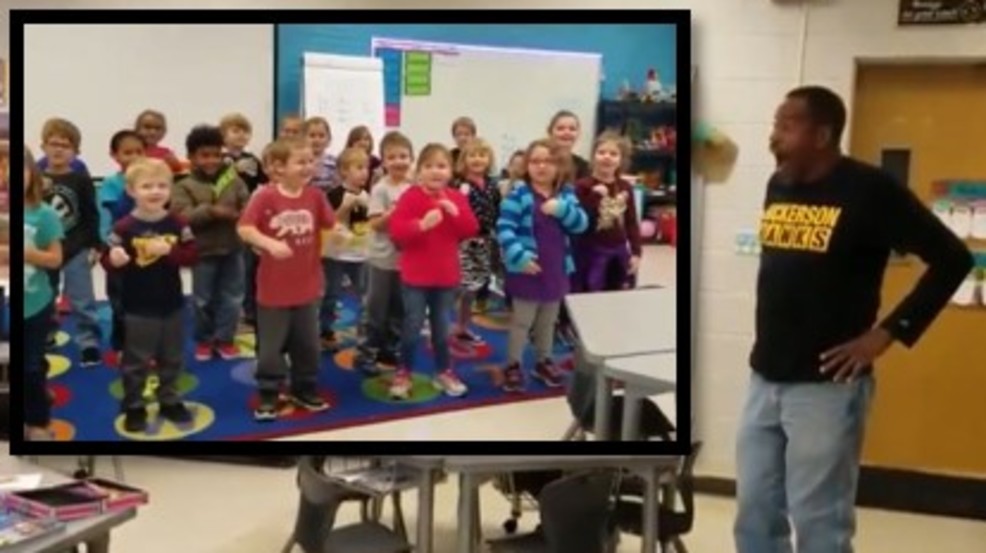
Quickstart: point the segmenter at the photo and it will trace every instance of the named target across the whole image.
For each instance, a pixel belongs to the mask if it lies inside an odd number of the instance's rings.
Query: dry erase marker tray
[[[5,507],[11,510],[39,517],[50,517],[64,522],[99,515],[104,513],[132,508],[148,503],[148,496],[145,491],[102,479],[95,478],[52,487],[6,494],[3,501]]]
[[[0,552],[11,546],[18,545],[65,530],[65,524],[53,518],[36,517],[15,511],[0,510]]]

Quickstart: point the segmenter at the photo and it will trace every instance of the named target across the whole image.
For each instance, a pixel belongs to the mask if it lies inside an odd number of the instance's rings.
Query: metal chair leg
[[[119,456],[113,456],[112,459],[114,465],[114,469],[116,480],[121,483],[125,483],[125,479],[123,463],[123,458]]]
[[[402,509],[400,492],[394,492],[392,497],[394,510],[393,516],[394,520],[394,529],[404,541],[408,541],[408,533]]]
[[[573,421],[562,437],[562,441],[571,441],[576,439],[576,435],[581,431],[581,427],[578,421]]]

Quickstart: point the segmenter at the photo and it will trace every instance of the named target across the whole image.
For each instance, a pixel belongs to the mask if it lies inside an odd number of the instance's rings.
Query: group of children
[[[347,284],[362,300],[355,367],[371,375],[379,374],[379,365],[394,365],[388,391],[395,400],[411,397],[412,371],[425,369],[417,355],[427,318],[434,361],[433,383],[450,397],[468,392],[451,363],[449,339],[474,346],[483,340],[468,329],[473,310],[486,302],[494,275],[502,275],[511,316],[503,390],[523,391],[522,352],[529,339],[535,344],[536,362],[530,374],[552,388],[563,384],[550,355],[563,298],[572,291],[614,290],[632,286],[642,250],[632,189],[619,175],[630,154],[626,138],[606,131],[595,141],[591,163],[571,153],[580,133],[578,117],[562,110],[548,124],[548,136],[513,154],[502,175],[495,177],[493,150],[468,117],[452,123],[455,149],[432,142],[416,153],[409,138],[396,131],[385,134],[375,156],[373,138],[366,127],[353,128],[338,159],[327,153],[333,134],[325,118],[285,118],[277,139],[258,157],[246,151],[252,134],[249,121],[239,113],[191,130],[186,139],[187,168],[161,142],[167,129],[163,114],[148,110],[139,116],[134,127],[114,134],[109,148],[121,171],[105,179],[97,196],[87,169],[76,156],[81,136],[73,124],[60,118],[48,121],[41,134],[45,158],[37,162],[25,149],[25,364],[27,439],[50,439],[45,352],[50,345],[60,278],[73,314],[83,367],[101,364],[100,335],[90,270],[98,260],[105,269],[113,319],[110,347],[119,357],[125,393],[121,405],[126,432],[142,432],[149,416],[142,392],[150,369],[158,373],[158,416],[180,424],[192,419],[177,392],[185,335],[180,267],[192,268],[195,359],[240,357],[233,338],[241,321],[255,328],[259,401],[253,415],[260,421],[276,420],[284,400],[312,412],[330,408],[316,387],[321,353],[340,347],[333,328]]]

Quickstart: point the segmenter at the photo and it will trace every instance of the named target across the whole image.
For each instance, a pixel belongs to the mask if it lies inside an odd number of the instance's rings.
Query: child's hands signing
[[[439,206],[447,213],[451,216],[454,217],[458,216],[459,210],[455,203],[450,200],[446,198],[438,201]]]
[[[130,262],[131,258],[122,247],[117,246],[112,248],[109,253],[109,259],[112,266],[118,268],[122,267]]]
[[[443,215],[441,209],[435,208],[431,210],[421,219],[420,224],[422,230],[426,231],[431,229],[440,224],[443,219]]]
[[[552,216],[556,214],[560,206],[559,201],[555,197],[544,202],[541,207],[542,212],[546,215]]]

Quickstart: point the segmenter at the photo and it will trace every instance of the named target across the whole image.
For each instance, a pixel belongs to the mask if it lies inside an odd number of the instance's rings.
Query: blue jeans
[[[76,320],[76,341],[81,349],[92,348],[100,348],[101,332],[93,286],[92,275],[92,268],[88,262],[89,249],[84,249],[66,262],[62,268],[62,277],[64,281],[64,291]]]
[[[23,343],[24,391],[24,423],[29,426],[46,427],[50,424],[50,406],[47,391],[47,375],[49,367],[46,358],[46,342],[54,311],[54,303],[52,303],[33,316],[24,320],[23,327],[24,339]]]
[[[198,343],[210,343],[229,344],[233,342],[244,294],[244,270],[242,253],[238,250],[230,254],[200,258],[193,270],[193,288],[196,322],[194,340]]]
[[[401,339],[401,360],[404,367],[413,370],[415,355],[421,340],[421,331],[423,327],[427,309],[430,323],[431,341],[435,357],[435,365],[438,372],[451,368],[448,342],[449,316],[454,304],[457,288],[437,288],[433,287],[423,288],[415,287],[405,284],[403,288],[403,295],[405,315]]]
[[[340,261],[335,259],[323,258],[322,262],[325,281],[325,292],[323,296],[320,311],[320,330],[323,335],[331,331],[338,317],[337,303],[342,296],[344,277],[348,277],[351,282],[358,297],[362,300],[365,288],[364,263],[360,262]]]
[[[773,383],[754,373],[743,409],[737,443],[737,496],[738,512],[733,531],[738,553],[792,553],[790,519],[795,529],[798,553],[851,553],[855,524],[854,508],[864,426],[875,384],[871,375],[849,383]]]

